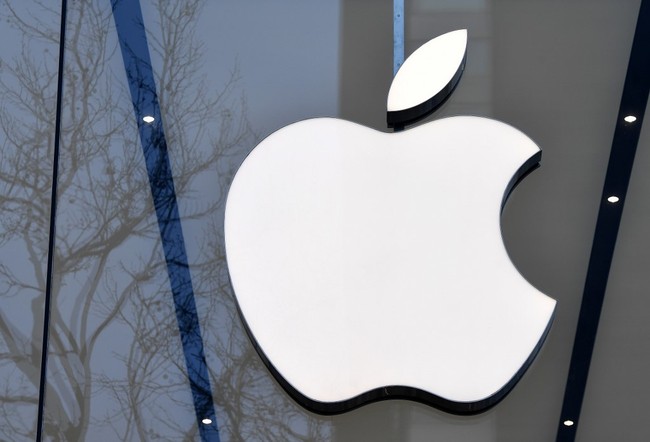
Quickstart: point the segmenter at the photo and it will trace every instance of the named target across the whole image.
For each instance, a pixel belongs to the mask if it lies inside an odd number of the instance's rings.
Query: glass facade
[[[486,116],[510,123],[532,137],[543,150],[542,166],[516,189],[503,213],[503,237],[513,262],[532,284],[559,301],[554,327],[537,361],[505,400],[489,411],[477,416],[451,416],[419,403],[395,400],[372,404],[342,415],[322,416],[305,411],[285,393],[261,361],[242,326],[228,276],[223,241],[223,212],[229,184],[242,159],[266,136],[293,121],[322,116],[345,118],[386,132],[385,101],[393,70],[393,5],[389,0],[267,1],[66,0],[62,89],[58,95],[61,2],[4,0],[1,14],[3,43],[0,49],[0,204],[0,440],[34,440],[37,431],[39,398],[43,399],[43,440],[383,440],[546,441],[555,437],[580,297],[607,156],[640,1],[562,2],[490,0],[409,0],[405,2],[406,55],[438,34],[467,27],[469,40],[466,71],[451,99],[432,118],[462,114]],[[44,390],[40,389],[55,142],[59,144],[55,226]],[[600,414],[589,407],[593,424],[578,440],[591,440]],[[60,137],[56,140],[58,99],[60,104]]]

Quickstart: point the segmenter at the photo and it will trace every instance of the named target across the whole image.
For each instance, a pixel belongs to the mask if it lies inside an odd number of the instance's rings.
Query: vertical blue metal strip
[[[404,0],[393,0],[393,41],[394,45],[393,66],[393,74],[395,75],[404,61]]]
[[[190,273],[167,148],[141,8],[139,0],[111,0],[114,18],[144,155],[172,292],[180,334],[199,430],[203,441],[219,441],[219,434],[208,373]],[[143,121],[143,116],[151,116],[155,119],[151,124]],[[211,420],[210,424],[201,423],[206,418]]]

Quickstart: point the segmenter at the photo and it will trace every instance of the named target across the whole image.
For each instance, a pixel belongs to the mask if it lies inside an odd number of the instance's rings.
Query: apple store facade
[[[614,0],[555,2],[540,0],[183,0],[3,0],[0,62],[0,441],[142,440],[261,441],[569,441],[650,440],[645,407],[650,387],[645,375],[650,367],[650,328],[642,315],[650,306],[641,294],[650,281],[645,268],[621,264],[650,263],[650,207],[645,203],[650,179],[636,175],[650,148],[650,132],[640,129],[647,101],[650,6],[647,0]],[[224,211],[235,173],[257,144],[278,130],[299,121],[325,116],[347,120],[388,134],[386,100],[396,68],[419,47],[435,37],[461,28],[468,31],[464,71],[452,94],[420,124],[463,114],[506,122],[531,138],[542,151],[540,167],[521,179],[502,208],[499,228],[511,263],[533,287],[557,301],[553,322],[538,353],[502,396],[481,409],[449,410],[398,389],[340,409],[305,405],[265,356],[242,319],[226,259]],[[408,333],[394,309],[373,309],[377,332],[365,332],[370,346],[381,349],[387,333],[416,353],[431,353],[431,335]],[[335,336],[342,348],[352,341],[334,324],[302,327],[293,333],[315,338]],[[270,323],[302,314],[296,306],[278,302],[261,312]],[[357,303],[340,302],[341,314],[352,322],[369,314]],[[431,201],[453,199],[455,184],[431,192]],[[610,154],[617,147],[631,153],[621,167]],[[375,236],[379,249],[395,232],[387,228]],[[344,370],[374,371],[349,359]],[[600,222],[610,208],[617,220]],[[477,379],[489,369],[476,362]],[[616,225],[613,233],[598,233],[605,225]],[[411,363],[395,355],[395,368]],[[351,150],[365,140],[348,140]],[[407,292],[409,281],[394,281]],[[427,321],[426,309],[413,316]],[[406,295],[395,289],[394,303]],[[389,201],[381,190],[375,200]],[[609,237],[611,248],[598,241]]]

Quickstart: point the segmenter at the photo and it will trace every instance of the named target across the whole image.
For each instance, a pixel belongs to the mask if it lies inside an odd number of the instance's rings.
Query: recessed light
[[[202,423],[206,425],[208,425],[212,423],[212,420],[209,418],[204,418],[203,420],[202,418]]]
[[[155,121],[155,118],[152,116],[148,115],[143,117],[143,121],[146,123],[151,123]]]
[[[607,201],[611,203],[616,203],[620,200],[619,197],[615,196],[612,195],[607,198]]]
[[[574,421],[570,420],[566,420],[562,423],[566,426],[569,427],[574,425]]]
[[[632,123],[636,121],[637,119],[636,117],[632,115],[627,115],[629,116],[624,117],[624,120],[629,123]]]

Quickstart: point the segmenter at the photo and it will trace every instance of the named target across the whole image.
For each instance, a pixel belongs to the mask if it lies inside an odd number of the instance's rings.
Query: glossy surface
[[[406,55],[438,34],[468,28],[468,64],[456,92],[435,116],[478,115],[505,121],[527,134],[543,151],[543,165],[521,183],[504,208],[501,227],[509,257],[529,283],[558,299],[554,326],[540,355],[510,395],[485,415],[459,418],[410,401],[384,401],[330,419],[306,412],[285,394],[259,359],[238,318],[225,267],[222,232],[225,193],[237,165],[264,136],[295,121],[331,115],[385,131],[386,95],[392,80],[392,1],[386,0],[171,2],[141,0],[191,273],[221,440],[548,441],[555,438],[584,280],[638,8],[639,0],[552,2],[544,0],[411,0],[405,2]],[[56,257],[46,412],[47,440],[199,440],[199,435],[155,213],[109,0],[68,0],[62,153]],[[57,1],[2,2],[0,69],[2,113],[0,168],[2,172],[0,331],[0,440],[34,440],[43,304],[43,280],[51,169],[59,21]],[[648,297],[648,174],[644,172],[650,146],[646,123],[640,141],[594,353],[583,414],[577,423],[577,441],[647,440],[650,433],[645,411],[648,393]]]

